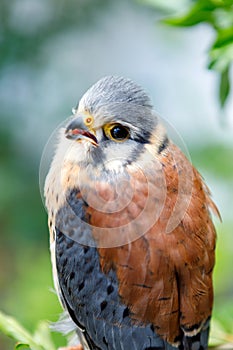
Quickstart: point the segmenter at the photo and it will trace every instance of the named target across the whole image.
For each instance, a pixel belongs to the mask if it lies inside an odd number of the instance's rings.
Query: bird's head
[[[80,211],[79,201],[80,195],[88,206],[103,214],[116,212],[120,212],[132,202],[132,215],[130,219],[140,216],[134,205],[134,200],[140,202],[139,208],[146,216],[147,228],[155,222],[162,210],[166,199],[167,189],[166,181],[170,182],[170,187],[176,189],[178,180],[178,173],[176,169],[176,160],[173,156],[174,149],[167,137],[166,131],[153,111],[150,99],[143,89],[129,79],[118,77],[110,76],[102,79],[92,86],[84,95],[75,109],[72,117],[61,131],[60,139],[45,185],[46,205],[55,212],[68,203],[73,212]],[[179,151],[174,151],[182,169],[179,175],[181,181],[179,187],[180,193],[190,196],[192,184],[192,167],[190,166],[190,177],[184,170],[184,163]],[[174,227],[181,218],[174,214],[174,219],[170,226]],[[75,200],[71,199],[71,194],[75,194]],[[190,203],[188,198],[184,203]],[[184,213],[178,206],[179,212]],[[156,195],[156,206],[154,199]],[[174,196],[178,193],[174,191]]]
[[[112,76],[107,76],[96,83],[84,94],[77,107],[73,111],[73,117],[66,127],[65,134],[66,138],[72,142],[72,153],[75,158],[75,148],[80,156],[76,156],[76,161],[80,160],[87,163],[93,160],[95,164],[101,163],[102,165],[117,159],[121,163],[130,163],[140,157],[145,147],[151,146],[155,151],[160,149],[162,144],[166,138],[165,131],[158,122],[158,120],[153,111],[150,99],[143,89],[129,79]]]

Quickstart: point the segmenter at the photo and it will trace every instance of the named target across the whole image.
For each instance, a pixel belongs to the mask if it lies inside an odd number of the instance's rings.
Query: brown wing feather
[[[148,175],[147,180],[136,172],[129,171],[134,188],[140,187],[140,191],[135,193],[129,205],[119,212],[107,214],[89,208],[91,224],[96,227],[116,227],[123,224],[128,224],[127,228],[115,233],[129,236],[129,244],[111,248],[99,248],[100,262],[103,271],[107,273],[112,267],[116,272],[119,285],[119,294],[123,301],[131,309],[131,316],[136,322],[151,323],[155,326],[156,332],[171,343],[175,342],[182,329],[188,334],[198,332],[200,326],[211,314],[213,300],[212,279],[212,270],[214,265],[215,231],[209,212],[209,207],[218,213],[199,174],[191,165],[179,149],[171,145],[169,151],[159,160],[165,175],[166,185],[166,197],[162,211],[155,211],[154,207],[159,203],[159,208],[164,199],[157,191],[161,188],[162,178],[156,174]],[[140,231],[145,225],[148,217],[157,213],[161,213],[154,221],[153,225],[141,236],[130,243],[131,231]],[[148,194],[148,178],[154,190],[154,194],[150,200],[147,209],[141,219],[140,225],[130,224],[139,214],[145,205]],[[106,243],[106,233],[101,235],[94,228],[93,232],[99,243]],[[178,224],[171,230],[167,230],[168,223],[171,222],[171,215],[178,217]],[[192,176],[187,176],[187,166],[191,170]]]

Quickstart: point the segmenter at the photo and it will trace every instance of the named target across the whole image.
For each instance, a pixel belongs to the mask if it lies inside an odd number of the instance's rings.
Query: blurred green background
[[[178,130],[188,148],[193,162],[203,175],[222,214],[223,223],[216,222],[218,232],[217,261],[214,275],[215,287],[215,317],[222,322],[228,331],[233,333],[233,277],[232,273],[233,249],[233,95],[230,95],[224,111],[220,110],[217,95],[217,77],[206,69],[207,61],[206,53],[213,38],[213,30],[204,25],[187,29],[175,29],[160,23],[159,18],[173,9],[174,2],[167,2],[168,10],[155,5],[151,1],[69,0],[0,0],[0,229],[0,309],[15,317],[32,331],[40,319],[55,321],[61,310],[56,297],[53,292],[48,240],[47,217],[40,194],[39,183],[39,165],[44,146],[55,127],[71,114],[71,109],[88,87],[104,75],[113,74],[130,77],[143,86],[151,95],[156,111]],[[14,342],[0,333],[0,350],[12,350]],[[62,345],[64,340],[56,335],[57,344]],[[185,1],[178,1],[178,6],[185,6]]]

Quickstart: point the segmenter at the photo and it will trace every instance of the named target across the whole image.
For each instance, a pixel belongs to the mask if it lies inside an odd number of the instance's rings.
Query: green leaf
[[[230,91],[230,86],[229,69],[229,65],[226,70],[223,72],[222,73],[220,79],[219,96],[220,101],[221,105],[221,107],[224,107],[226,101]]]
[[[233,5],[233,0],[210,0],[215,6],[217,8],[224,8],[231,9],[231,8]]]
[[[36,344],[34,342],[31,334],[15,320],[15,319],[0,312],[0,330],[5,334],[19,342],[22,343],[26,344],[31,345],[32,350],[42,350],[42,348]]]
[[[212,26],[216,33],[216,39],[209,51],[209,61],[208,68],[216,71],[220,73],[219,95],[219,99],[221,107],[224,107],[230,92],[230,87],[229,68],[233,60],[233,0],[198,0],[193,2],[193,5],[190,5],[190,9],[182,16],[178,17],[172,17],[162,20],[163,23],[174,26],[187,27],[196,25],[200,23],[207,23]],[[150,0],[153,2],[156,4],[156,0]]]
[[[228,69],[233,60],[233,42],[229,42],[229,43],[220,47],[216,48],[211,48],[209,52],[210,60],[210,62],[208,66],[209,69],[215,70],[221,73],[222,73]]]
[[[32,350],[55,350],[54,346],[51,339],[49,330],[47,322],[41,322],[38,327],[34,335],[31,334],[12,317],[6,315],[0,312],[0,329],[3,333],[12,338],[18,342],[16,345],[15,349],[19,349],[28,348]]]
[[[211,2],[213,1],[205,0],[199,0],[194,3],[194,4],[186,14],[182,16],[178,17],[167,18],[163,20],[163,24],[164,23],[175,26],[181,26],[185,27],[188,26],[192,26],[200,23],[203,22],[213,23],[214,21],[213,11],[215,10],[216,6]]]
[[[214,17],[214,22],[215,26],[214,27],[217,31],[227,29],[232,27],[233,23],[233,9],[223,8],[218,8],[220,9],[216,9],[213,13]]]
[[[222,47],[226,45],[231,44],[233,43],[233,26],[223,29],[220,29],[217,34],[217,37],[213,45],[212,44],[212,49],[216,49]]]
[[[20,348],[20,350],[27,349],[29,348],[30,350],[30,348],[28,344],[18,343],[15,345],[15,350],[19,350]]]

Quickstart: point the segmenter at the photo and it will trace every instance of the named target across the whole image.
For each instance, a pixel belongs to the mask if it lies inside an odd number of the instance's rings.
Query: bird
[[[212,274],[215,262],[216,232],[212,216],[220,214],[202,177],[183,152],[169,137],[165,126],[155,111],[150,98],[143,88],[128,78],[113,75],[103,77],[88,89],[73,110],[72,115],[56,133],[57,145],[45,182],[44,191],[50,235],[50,248],[55,289],[69,321],[61,320],[59,324],[71,324],[67,328],[77,333],[77,346],[66,349],[103,350],[207,350],[213,302],[213,289]]]

